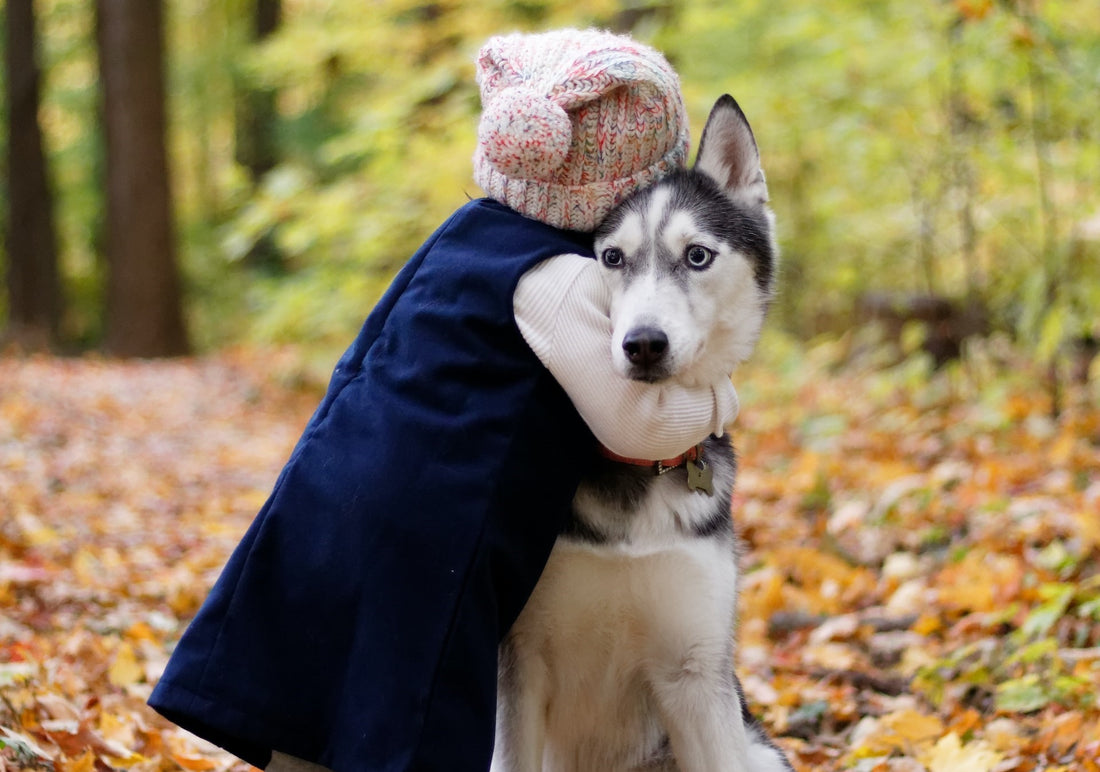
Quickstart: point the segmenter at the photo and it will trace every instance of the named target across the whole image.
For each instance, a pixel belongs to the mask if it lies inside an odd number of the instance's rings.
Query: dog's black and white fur
[[[729,437],[711,437],[703,443],[702,459],[658,475],[653,468],[597,457],[575,496],[570,522],[559,538],[536,589],[501,648],[497,741],[492,772],[622,772],[636,770],[672,772],[786,772],[792,767],[748,713],[733,666],[738,550],[730,510],[736,463]],[[612,291],[613,359],[623,377],[653,382],[707,383],[728,375],[753,349],[773,290],[776,254],[766,187],[753,134],[736,101],[726,95],[717,102],[706,125],[696,165],[634,195],[615,209],[597,231],[596,252]],[[712,493],[688,485],[689,464],[712,475]]]

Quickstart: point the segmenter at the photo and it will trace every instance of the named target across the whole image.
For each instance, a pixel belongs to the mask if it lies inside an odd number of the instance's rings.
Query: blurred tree
[[[235,109],[235,159],[246,170],[254,188],[275,167],[279,159],[277,149],[277,130],[278,115],[276,101],[277,89],[238,78]],[[263,44],[279,29],[282,17],[282,0],[255,0],[252,16],[252,44]],[[285,260],[270,230],[259,237],[244,258],[248,265],[281,274],[285,267]]]
[[[274,127],[278,117],[276,106],[276,90],[263,85],[241,84],[237,97],[237,117],[235,141],[235,154],[237,162],[247,169],[254,183],[276,166],[277,157]],[[262,44],[276,32],[281,22],[282,12],[282,0],[255,0],[252,18],[252,42]]]
[[[107,247],[108,269],[105,349],[119,356],[168,356],[186,353],[189,347],[181,309],[180,285],[175,258],[175,245],[165,141],[166,128],[163,50],[163,9],[161,0],[97,0],[97,37],[104,102],[104,116],[107,152]]]
[[[8,177],[7,277],[8,305],[7,336],[24,347],[45,348],[56,343],[62,304],[57,263],[57,242],[53,220],[53,200],[47,177],[42,134],[38,120],[39,100],[39,72],[36,57],[35,17],[32,0],[10,0],[7,5],[6,77],[8,110],[7,173]]]

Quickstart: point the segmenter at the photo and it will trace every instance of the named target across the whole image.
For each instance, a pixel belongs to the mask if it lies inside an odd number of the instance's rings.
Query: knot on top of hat
[[[566,160],[572,141],[572,120],[561,106],[544,94],[523,86],[504,88],[485,105],[480,122],[478,135],[479,145],[484,155],[499,172],[509,177],[520,179],[545,179],[562,167]]]

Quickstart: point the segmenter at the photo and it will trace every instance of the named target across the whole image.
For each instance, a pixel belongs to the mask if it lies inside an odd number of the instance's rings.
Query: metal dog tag
[[[704,492],[709,496],[713,496],[714,492],[713,479],[713,473],[710,467],[702,460],[689,461],[686,466],[687,472],[687,483],[690,490],[700,490]]]

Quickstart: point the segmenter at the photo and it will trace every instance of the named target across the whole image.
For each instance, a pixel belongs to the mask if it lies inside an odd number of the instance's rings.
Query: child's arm
[[[515,318],[527,343],[567,392],[579,413],[602,444],[619,455],[648,459],[675,457],[712,433],[722,434],[725,426],[736,417],[738,406],[737,393],[728,377],[712,384],[689,388],[673,383],[647,383],[626,379],[614,370],[611,361],[611,327],[608,309],[610,298],[595,259],[566,255],[541,262],[522,277],[514,297]]]

